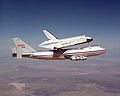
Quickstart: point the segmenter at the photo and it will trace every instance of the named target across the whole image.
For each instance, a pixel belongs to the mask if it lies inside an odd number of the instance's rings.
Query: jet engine
[[[12,57],[17,57],[17,49],[16,48],[12,48],[11,53],[12,53]]]
[[[83,56],[73,56],[69,59],[74,61],[81,60],[87,60],[87,57]]]

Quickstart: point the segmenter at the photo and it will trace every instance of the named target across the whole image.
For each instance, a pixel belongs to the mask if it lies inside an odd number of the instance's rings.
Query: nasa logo
[[[25,48],[25,44],[19,44],[16,46],[23,48]]]

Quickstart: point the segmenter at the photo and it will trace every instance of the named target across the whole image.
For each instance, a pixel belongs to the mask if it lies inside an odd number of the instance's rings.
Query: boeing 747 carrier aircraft
[[[60,46],[62,45],[58,46],[52,46],[51,50],[43,51],[38,51],[34,49],[27,44],[19,38],[13,38],[13,42],[14,41],[16,47],[14,48],[12,48],[12,55],[13,57],[22,58],[28,58],[39,59],[54,60],[58,60],[56,59],[63,60],[69,59],[72,60],[87,60],[87,58],[91,56],[95,56],[100,55],[106,52],[106,50],[100,46],[90,46],[82,48],[72,49],[62,49]],[[82,40],[82,39],[79,38],[83,38],[83,37],[85,38],[85,36],[81,37],[81,36],[79,37],[75,37],[78,39],[72,38],[72,39],[77,41],[78,40],[80,43],[79,39]],[[60,40],[60,41],[58,39],[54,38],[56,40],[58,40],[58,41],[55,42],[63,42],[61,41],[65,42],[62,40]],[[50,38],[49,39],[53,36],[48,33],[50,35],[46,35]],[[65,39],[67,43],[69,40],[69,39]],[[44,44],[46,43],[40,45],[44,45],[44,46],[48,43]],[[59,49],[54,49],[54,47],[56,47]],[[89,39],[91,42],[91,38],[89,38]],[[83,41],[86,40],[88,39],[84,39]],[[52,37],[52,41],[54,41],[53,39]],[[49,42],[48,45],[46,46],[49,46]],[[64,47],[67,46],[66,44]],[[46,30],[45,32],[47,32]]]

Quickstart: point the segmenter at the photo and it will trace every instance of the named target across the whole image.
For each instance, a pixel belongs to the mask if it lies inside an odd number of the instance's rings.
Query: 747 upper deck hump
[[[105,49],[98,45],[94,45],[90,46],[90,45],[86,47],[82,48],[70,48],[68,49],[63,47],[66,47],[73,46],[79,44],[88,43],[94,40],[93,39],[93,38],[83,35],[83,36],[72,37],[70,38],[60,39],[56,38],[56,37],[46,30],[43,30],[43,31],[47,37],[48,39],[49,40],[45,41],[38,46],[45,48],[47,48],[50,50],[44,50],[40,51],[36,50],[35,49],[31,47],[19,38],[18,37],[14,38],[13,39],[14,42],[16,47],[14,48],[12,48],[12,55],[13,57],[22,58],[30,58],[37,59],[54,60],[67,60],[65,59],[74,60],[87,60],[87,58],[91,56],[95,56],[103,54],[106,52],[106,49]]]

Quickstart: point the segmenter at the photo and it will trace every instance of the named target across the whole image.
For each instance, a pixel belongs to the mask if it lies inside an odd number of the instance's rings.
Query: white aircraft
[[[13,38],[13,40],[16,46],[16,48],[12,48],[12,56],[15,57],[20,58],[24,57],[29,58],[40,59],[53,60],[58,59],[63,60],[67,59],[74,60],[85,60],[90,56],[95,56],[100,55],[106,52],[107,51],[103,48],[99,46],[90,46],[78,49],[69,49],[53,50],[41,51],[37,51],[28,45],[19,38]]]
[[[94,40],[93,39],[93,38],[86,36],[85,35],[73,37],[69,38],[61,39],[56,38],[56,37],[46,30],[43,30],[44,34],[47,36],[48,40],[43,42],[44,43],[42,43],[38,46],[41,47],[51,49],[53,50],[54,49],[62,48],[75,45],[86,43],[88,43]]]

